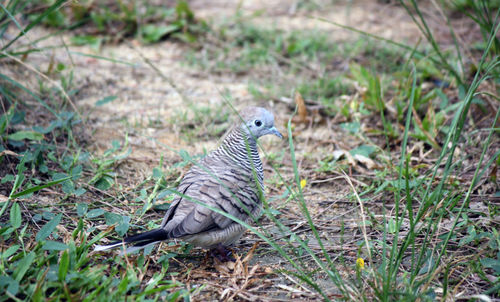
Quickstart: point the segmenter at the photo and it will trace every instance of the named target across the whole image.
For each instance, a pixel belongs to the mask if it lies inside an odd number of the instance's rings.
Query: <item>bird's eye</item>
[[[255,120],[254,122],[255,126],[259,127],[262,126],[262,122],[259,120]]]

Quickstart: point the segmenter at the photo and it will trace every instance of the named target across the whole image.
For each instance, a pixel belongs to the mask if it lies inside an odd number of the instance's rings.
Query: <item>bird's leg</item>
[[[230,261],[234,262],[236,260],[235,259],[232,255],[232,251],[225,246],[219,243],[218,245],[210,250],[210,254],[215,258],[222,262],[226,262]]]

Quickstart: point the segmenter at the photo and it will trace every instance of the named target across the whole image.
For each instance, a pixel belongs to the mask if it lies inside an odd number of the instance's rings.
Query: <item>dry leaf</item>
[[[306,123],[307,121],[307,111],[305,103],[303,98],[300,92],[296,91],[294,96],[295,102],[298,107],[298,114],[300,118],[301,122]]]
[[[265,273],[268,274],[273,274],[274,272],[272,268],[268,267],[267,266],[264,270]]]
[[[368,169],[372,169],[377,167],[377,164],[371,159],[365,156],[360,154],[356,154],[355,156],[354,154],[354,159],[359,162],[365,165]]]
[[[337,160],[341,158],[343,156],[345,156],[347,160],[349,165],[354,166],[356,166],[356,162],[352,155],[347,151],[343,150],[335,150],[332,154],[335,160]]]
[[[341,158],[346,152],[345,150],[337,150],[333,151],[332,155],[335,160],[337,160]]]
[[[0,152],[0,157],[4,156],[5,155],[18,156],[20,155],[12,151],[8,150],[5,150]]]

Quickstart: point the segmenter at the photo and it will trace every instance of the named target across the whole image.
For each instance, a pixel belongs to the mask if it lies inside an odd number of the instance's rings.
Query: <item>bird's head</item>
[[[274,125],[274,118],[273,114],[264,108],[260,107],[248,107],[243,110],[239,113],[242,119],[241,129],[250,137],[254,137],[257,139],[265,135],[272,134],[278,136],[279,138],[283,138],[282,134],[278,131]]]

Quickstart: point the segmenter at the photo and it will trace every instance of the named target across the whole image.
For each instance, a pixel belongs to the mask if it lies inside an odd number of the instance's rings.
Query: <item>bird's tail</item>
[[[126,237],[121,241],[117,241],[107,245],[96,245],[93,251],[102,251],[111,249],[116,248],[122,246],[127,246],[127,248],[123,253],[127,254],[128,253],[145,248],[146,246],[153,245],[161,241],[165,240],[169,238],[168,234],[163,228],[157,229],[142,233],[127,237]]]

